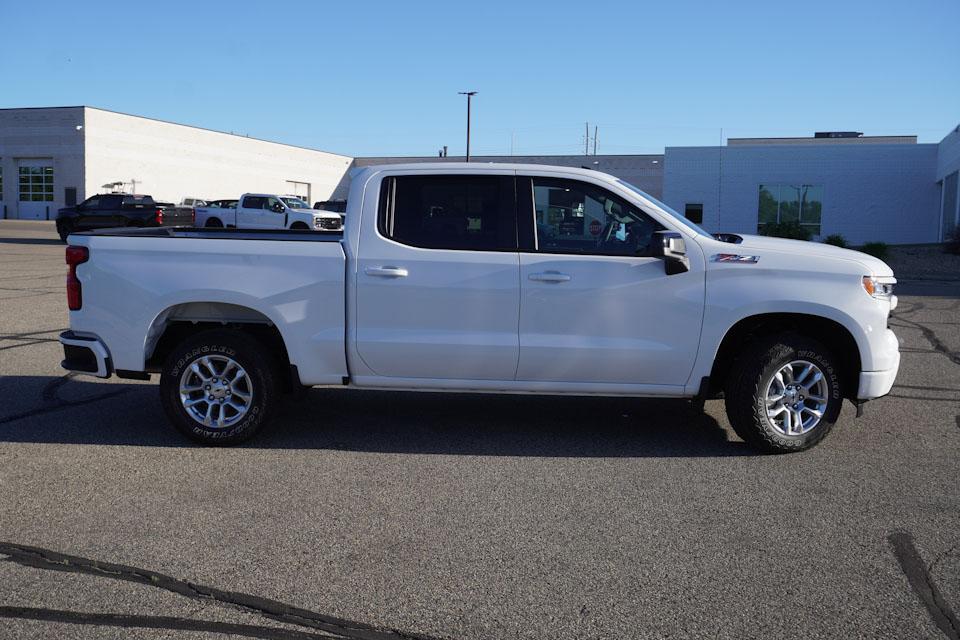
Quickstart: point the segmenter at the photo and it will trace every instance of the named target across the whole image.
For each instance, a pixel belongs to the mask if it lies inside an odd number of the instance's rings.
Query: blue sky
[[[445,143],[453,156],[464,151],[465,104],[458,91],[475,89],[472,152],[477,153],[557,154],[582,152],[584,121],[599,125],[599,153],[658,153],[666,146],[718,144],[725,137],[807,135],[816,130],[857,130],[872,134],[918,134],[921,141],[937,142],[960,121],[960,1],[813,1],[642,2],[405,1],[331,2],[45,2],[40,4],[5,0],[0,5],[0,107],[83,104],[354,155],[433,155]]]

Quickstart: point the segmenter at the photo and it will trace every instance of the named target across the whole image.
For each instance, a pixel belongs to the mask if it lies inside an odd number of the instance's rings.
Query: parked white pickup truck
[[[450,163],[366,167],[352,178],[344,235],[219,229],[118,229],[71,235],[67,251],[70,330],[61,335],[67,370],[104,377],[144,378],[159,372],[162,403],[172,423],[190,438],[217,445],[248,439],[270,419],[283,389],[322,385],[376,389],[702,398],[724,394],[730,423],[740,436],[764,451],[797,451],[814,445],[831,430],[845,397],[858,404],[890,392],[901,357],[887,318],[896,304],[893,273],[885,263],[865,254],[817,243],[725,234],[712,236],[623,180],[594,171],[545,166]]]
[[[196,226],[213,228],[230,227],[245,229],[289,229],[331,231],[340,231],[342,227],[342,217],[334,213],[314,210],[305,202],[294,196],[283,196],[268,194],[255,194],[249,193],[242,196],[235,207],[199,207],[195,208]]]

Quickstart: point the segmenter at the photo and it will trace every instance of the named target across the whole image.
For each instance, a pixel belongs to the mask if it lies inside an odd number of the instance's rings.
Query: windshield
[[[708,237],[713,237],[701,227],[680,214],[668,206],[637,187],[623,180],[618,180],[619,183],[648,200],[681,223],[695,232]]]
[[[309,205],[301,199],[293,197],[281,197],[281,200],[286,203],[288,207],[296,209],[310,209]]]

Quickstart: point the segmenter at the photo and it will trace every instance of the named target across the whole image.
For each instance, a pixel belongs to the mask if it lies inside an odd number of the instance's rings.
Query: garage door
[[[22,219],[46,219],[55,217],[56,209],[53,202],[54,198],[54,173],[51,159],[18,160],[18,217]]]
[[[312,206],[312,202],[310,201],[311,193],[311,187],[310,183],[288,180],[288,195],[293,195],[299,197],[307,203]]]

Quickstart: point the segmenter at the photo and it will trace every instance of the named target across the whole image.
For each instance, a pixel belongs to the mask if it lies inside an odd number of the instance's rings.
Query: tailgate
[[[194,211],[192,208],[180,207],[164,207],[162,217],[161,226],[193,226],[194,222]]]

